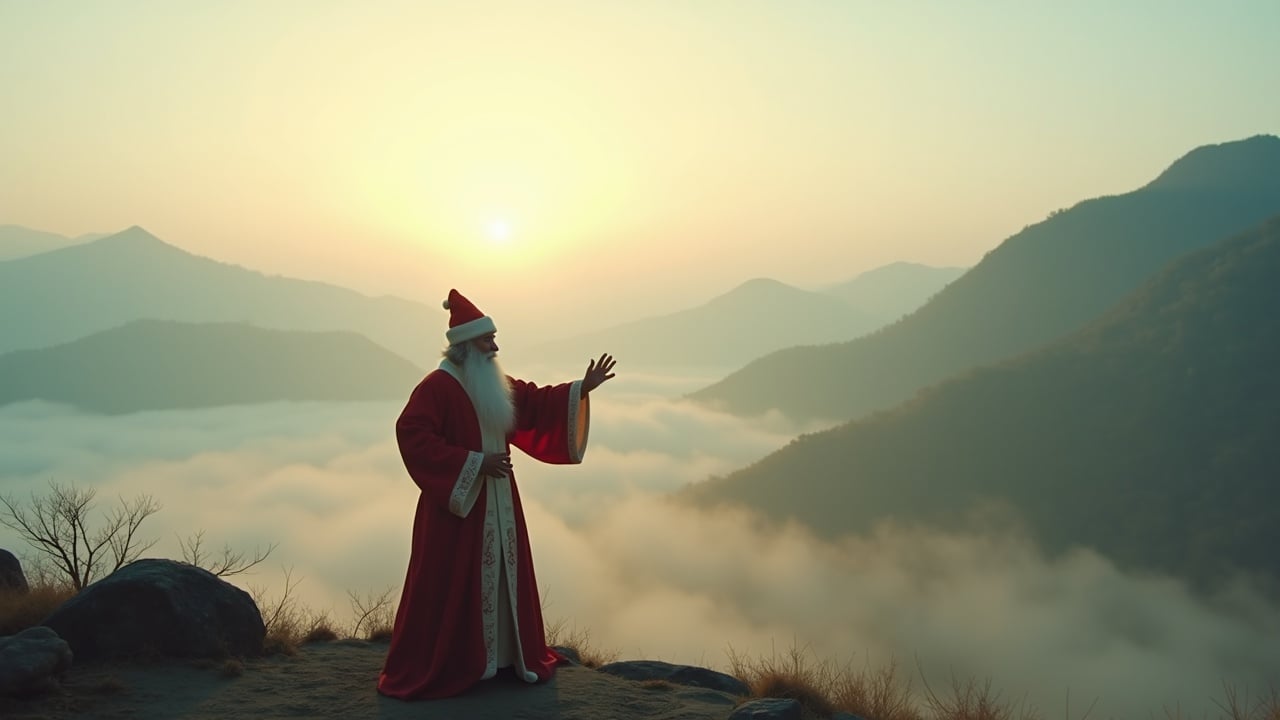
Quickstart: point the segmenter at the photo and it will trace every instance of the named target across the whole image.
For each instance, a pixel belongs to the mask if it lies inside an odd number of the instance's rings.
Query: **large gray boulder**
[[[28,583],[23,572],[20,561],[8,550],[0,549],[0,592],[11,591],[22,593],[28,592]]]
[[[603,672],[634,681],[663,680],[674,684],[711,689],[739,696],[749,695],[749,688],[740,680],[732,676],[705,668],[648,660],[611,662],[598,668],[598,672]]]
[[[67,643],[50,628],[38,626],[24,630],[13,636],[0,637],[0,696],[27,696],[45,692],[58,688],[57,679],[69,669],[72,661],[72,653]]]
[[[42,624],[52,628],[69,643],[78,660],[166,657],[203,657],[249,656],[261,654],[265,630],[260,611],[249,594],[203,569],[188,564],[162,559],[145,559],[134,562],[88,586],[49,615]]]

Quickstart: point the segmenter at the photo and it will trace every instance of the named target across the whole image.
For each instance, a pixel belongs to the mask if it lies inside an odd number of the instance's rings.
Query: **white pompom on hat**
[[[446,337],[450,345],[454,345],[487,335],[496,332],[496,327],[493,320],[479,311],[474,304],[455,289],[451,289],[447,298],[442,304],[444,309],[450,311],[449,328],[446,333]]]

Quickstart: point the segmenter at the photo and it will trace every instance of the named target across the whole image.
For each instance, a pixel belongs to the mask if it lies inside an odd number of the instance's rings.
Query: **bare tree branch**
[[[353,590],[348,589],[347,593],[351,607],[357,617],[350,633],[351,637],[359,638],[362,625],[367,632],[382,626],[389,626],[394,619],[394,614],[392,610],[392,595],[397,587],[391,585],[380,594],[375,596],[371,591],[362,598]]]
[[[0,496],[0,523],[17,532],[22,539],[38,553],[47,557],[78,591],[96,577],[103,564],[103,550],[110,549],[113,560],[108,573],[135,559],[155,544],[156,540],[145,542],[139,540],[137,532],[142,523],[162,507],[149,496],[143,493],[130,502],[121,497],[119,506],[108,512],[95,530],[90,517],[95,507],[96,489],[59,484],[51,480],[49,493],[43,496],[32,492],[29,503],[25,505],[7,496]]]
[[[253,555],[247,558],[244,551],[233,551],[229,545],[224,545],[221,557],[214,559],[207,556],[203,547],[204,531],[200,530],[184,540],[178,538],[184,562],[204,569],[220,577],[232,576],[244,573],[266,560],[277,547],[279,543],[271,543],[265,549],[255,546]]]

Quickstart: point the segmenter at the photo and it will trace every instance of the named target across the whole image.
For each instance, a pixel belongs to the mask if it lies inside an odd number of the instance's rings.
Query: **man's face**
[[[474,351],[481,353],[483,357],[490,358],[494,357],[497,353],[499,349],[494,332],[490,333],[470,341]]]

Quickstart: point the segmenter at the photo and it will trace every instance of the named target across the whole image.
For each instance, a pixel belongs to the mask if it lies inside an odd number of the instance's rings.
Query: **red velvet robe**
[[[415,388],[396,425],[398,445],[408,473],[421,490],[415,516],[410,560],[386,661],[377,684],[381,693],[404,700],[449,697],[496,673],[499,572],[504,567],[518,643],[514,674],[530,683],[551,678],[559,657],[547,647],[525,519],[514,479],[480,477],[482,434],[474,409],[447,359]],[[539,461],[565,464],[581,462],[587,439],[589,403],[581,393],[581,381],[546,387],[514,379],[515,427],[504,444],[517,447]]]

